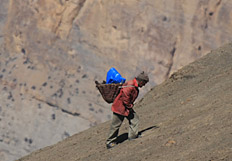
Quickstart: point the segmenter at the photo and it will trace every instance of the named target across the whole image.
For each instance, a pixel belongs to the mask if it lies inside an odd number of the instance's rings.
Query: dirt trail
[[[195,62],[183,68],[171,76],[168,80],[157,86],[147,93],[143,99],[137,103],[135,109],[139,115],[141,121],[140,128],[143,137],[133,141],[126,140],[127,136],[127,124],[126,120],[121,128],[119,144],[113,149],[107,150],[104,143],[109,129],[110,122],[106,122],[97,126],[70,137],[63,141],[35,152],[19,160],[20,161],[91,161],[95,160],[108,161],[108,160],[115,161],[123,160],[127,161],[144,160],[167,161],[202,161],[217,160],[232,161],[232,65],[232,44],[228,44],[212,52]]]

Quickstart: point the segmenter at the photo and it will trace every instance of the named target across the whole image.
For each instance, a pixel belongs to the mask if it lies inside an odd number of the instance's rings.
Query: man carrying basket
[[[113,147],[118,143],[114,142],[118,135],[119,131],[119,129],[125,117],[129,122],[129,130],[128,139],[131,140],[135,139],[139,137],[138,132],[139,117],[133,109],[134,103],[139,93],[139,88],[143,87],[148,81],[149,83],[149,78],[147,74],[143,72],[133,79],[123,84],[122,88],[117,96],[114,101],[111,108],[113,113],[112,124],[111,122],[110,130],[107,141],[106,142],[106,146],[108,149]]]

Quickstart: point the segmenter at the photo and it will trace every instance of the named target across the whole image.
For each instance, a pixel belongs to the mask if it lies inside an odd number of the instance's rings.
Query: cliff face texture
[[[19,161],[43,161],[47,160],[64,161],[88,161],[97,160],[106,161],[110,160],[117,161],[121,160],[130,161],[142,161],[146,160],[151,161],[207,161],[211,160],[218,161],[222,160],[227,161],[232,161],[232,132],[231,128],[232,124],[231,100],[232,92],[231,82],[232,78],[232,43],[211,52],[207,55],[176,72],[167,80],[161,84],[155,87],[145,95],[143,99],[135,105],[135,109],[140,117],[140,131],[143,137],[132,141],[127,141],[128,124],[125,120],[119,134],[118,145],[111,149],[106,149],[105,142],[110,125],[110,121],[104,123],[72,136],[54,145],[39,150],[29,155],[18,160]]]
[[[104,0],[16,0],[0,0],[0,92],[0,157],[4,161],[10,161],[27,154],[36,149],[53,144],[69,136],[105,121],[111,118],[110,106],[104,102],[95,87],[94,80],[102,81],[106,77],[106,73],[111,67],[115,67],[128,81],[143,70],[148,72],[151,81],[145,88],[141,90],[140,97],[142,96],[154,86],[164,81],[175,71],[224,44],[232,41],[232,2],[228,0],[191,0],[187,1],[171,0],[139,0],[135,1],[127,0],[108,1]]]

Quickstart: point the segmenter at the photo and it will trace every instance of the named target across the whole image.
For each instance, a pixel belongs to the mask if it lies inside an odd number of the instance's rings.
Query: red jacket
[[[123,87],[118,95],[115,99],[112,105],[112,111],[116,113],[124,116],[128,116],[129,114],[129,109],[132,108],[133,108],[134,102],[138,96],[139,92],[138,85],[136,80],[134,77],[134,79],[127,82],[122,85],[125,86],[130,86],[128,87]]]

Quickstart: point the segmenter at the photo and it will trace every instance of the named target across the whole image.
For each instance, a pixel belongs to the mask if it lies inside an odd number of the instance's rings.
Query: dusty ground
[[[0,161],[13,161],[41,148],[54,144],[70,136],[111,119],[111,112],[108,104],[104,102],[95,87],[95,80],[101,81],[105,79],[107,71],[114,66],[128,81],[143,70],[150,73],[150,82],[140,92],[139,99],[152,88],[167,79],[173,72],[205,55],[210,51],[232,41],[232,20],[232,0],[191,0],[185,1],[173,0],[69,0],[0,0]]]
[[[153,89],[145,95],[144,99],[137,103],[136,110],[140,117],[141,122],[140,129],[143,137],[133,141],[127,141],[127,124],[126,120],[120,130],[119,144],[113,149],[107,150],[104,144],[109,128],[110,122],[107,122],[70,137],[63,141],[35,152],[19,160],[20,161],[78,161],[76,160],[87,161],[97,160],[114,161],[123,160],[130,161],[134,160],[179,161],[210,161],[217,160],[232,161],[232,93],[232,43],[212,52],[201,59],[183,68],[174,74],[166,81]]]

